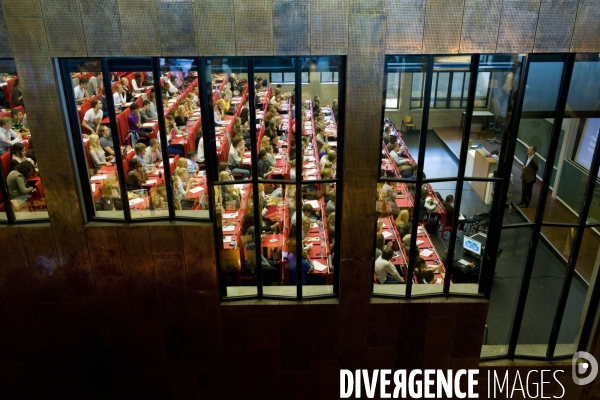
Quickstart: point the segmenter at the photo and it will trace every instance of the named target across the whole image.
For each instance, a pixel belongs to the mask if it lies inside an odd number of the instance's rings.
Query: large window
[[[597,291],[592,280],[600,239],[596,207],[600,147],[597,143],[598,93],[598,55],[494,55],[464,56],[390,56],[386,57],[385,111],[382,132],[381,173],[376,195],[377,235],[373,276],[374,296],[405,297],[440,295],[487,296],[490,300],[482,358],[525,356],[546,359],[571,356],[575,351],[585,349],[597,309]]]
[[[309,297],[331,296],[337,293],[338,270],[336,266],[339,230],[335,212],[339,205],[340,193],[342,136],[339,121],[339,88],[337,84],[321,85],[322,76],[343,75],[344,66],[342,57],[291,58],[213,59],[208,61],[207,74],[221,93],[204,93],[214,107],[214,117],[210,120],[217,140],[217,151],[222,148],[225,154],[218,154],[218,160],[214,202],[220,253],[219,277],[223,295],[227,299],[245,297],[299,299]],[[283,84],[269,86],[256,77],[284,77]],[[223,99],[232,90],[238,105],[234,109]]]
[[[10,59],[0,60],[0,223],[8,223],[44,220],[48,218],[45,197],[32,139],[36,135],[31,132],[27,118],[25,102],[20,86],[14,61]]]
[[[216,220],[215,234],[219,251],[219,278],[223,298],[254,297],[277,297],[293,299],[334,295],[337,291],[336,249],[338,245],[335,213],[340,197],[342,135],[339,123],[340,93],[337,81],[344,73],[343,57],[289,58],[164,58],[58,59],[69,116],[72,139],[88,218],[131,222],[153,220]],[[282,83],[270,83],[262,77],[279,77]]]

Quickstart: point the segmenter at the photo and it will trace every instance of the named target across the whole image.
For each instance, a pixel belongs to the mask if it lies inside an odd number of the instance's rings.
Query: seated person
[[[148,100],[144,100],[142,108],[139,110],[139,114],[141,118],[141,122],[144,123],[154,121],[158,119],[158,117],[156,111],[156,106],[154,106],[154,112],[152,111],[152,107],[153,103],[152,102]],[[151,96],[153,95],[152,93]]]
[[[104,186],[101,190],[102,195],[99,200],[95,204],[95,211],[109,211],[118,210],[118,211],[122,210],[122,200],[117,197],[113,197],[113,188],[109,186]]]
[[[401,210],[396,219],[395,222],[399,232],[401,239],[406,235],[410,233],[411,229],[411,226],[409,222],[409,211],[406,209],[402,209],[404,210]]]
[[[188,173],[194,175],[198,173],[200,169],[197,162],[198,160],[198,154],[195,150],[191,150],[187,152],[187,161],[186,159]]]
[[[411,165],[409,169],[406,169],[401,172],[401,174],[402,178],[407,179],[416,179],[417,173],[417,166],[415,165]]]
[[[329,193],[329,197],[328,198],[329,200],[326,205],[326,212],[327,216],[328,216],[336,210],[336,193],[332,191],[332,192]]]
[[[146,166],[158,166],[162,161],[162,154],[159,141],[156,139],[151,139],[149,142],[149,146],[145,149],[144,158]]]
[[[129,161],[129,169],[127,174],[127,178],[126,182],[128,190],[134,190],[141,189],[141,185],[147,181],[147,172],[142,163],[139,159],[135,157]]]
[[[14,109],[10,111],[10,114],[12,122],[12,128],[15,132],[19,132],[25,134],[29,134],[30,132],[28,128],[24,126],[23,122],[24,118],[23,114],[20,110]]]
[[[137,143],[134,148],[135,155],[133,159],[137,159],[144,168],[147,173],[150,174],[154,173],[156,171],[156,167],[152,164],[151,163],[147,163],[145,158],[146,152],[146,145],[142,143]]]
[[[405,283],[404,279],[398,272],[396,268],[390,261],[394,256],[394,251],[392,247],[386,246],[382,251],[381,255],[375,262],[375,273],[377,277],[379,284],[390,283]]]
[[[294,254],[296,251],[296,240],[293,238],[289,238],[288,243],[288,253],[287,257],[290,280],[292,285],[297,285],[297,274],[296,270],[297,266],[297,259]],[[306,250],[302,250],[301,269],[301,282],[304,286],[308,281],[308,275],[314,268],[313,262],[308,256]]]
[[[110,135],[110,131],[108,127],[100,125],[98,132],[100,147],[105,151],[105,156],[109,159],[114,156],[114,148],[113,141]]]
[[[277,265],[275,261],[268,259],[263,255],[261,253],[261,268],[263,275],[264,280],[264,284],[268,286],[272,285],[278,281],[279,271],[276,265]],[[255,231],[254,227],[250,227],[247,232],[247,235],[250,236],[249,241],[246,242],[245,249],[251,251],[256,251],[255,238]]]
[[[22,140],[21,134],[16,132],[12,128],[12,122],[10,118],[6,117],[0,117],[0,155],[5,153],[16,143],[20,143]]]
[[[416,257],[414,268],[414,275],[416,276],[419,283],[425,283],[425,273],[428,271],[435,272],[443,265],[427,266],[424,259],[420,257]]]
[[[11,146],[10,152],[11,156],[11,160],[9,166],[9,172],[13,170],[18,164],[24,161],[28,161],[35,167],[37,173],[37,169],[36,162],[32,159],[28,157],[27,158],[25,146],[21,143],[16,143]]]
[[[143,128],[140,116],[140,109],[137,103],[133,102],[130,106],[130,113],[127,117],[128,126],[129,130],[137,132],[139,136],[144,138],[148,138],[149,134],[153,130],[150,128]]]
[[[104,166],[112,166],[112,163],[106,160],[105,153],[104,149],[101,147],[99,138],[97,134],[92,134],[89,138],[89,153],[93,163],[93,167],[96,171]]]
[[[74,96],[77,104],[78,103],[82,103],[88,99],[89,97],[89,93],[88,95],[87,90],[88,80],[83,77],[79,79],[79,85],[77,85],[74,89]]]
[[[243,179],[247,179],[250,175],[249,167],[241,164],[244,157],[245,145],[244,141],[239,137],[234,137],[231,143],[227,162],[229,166],[229,168],[233,174],[241,174]],[[259,177],[265,178],[261,175],[261,160],[266,157],[266,151],[264,154],[262,150],[261,151],[262,156],[259,156],[260,158],[258,165],[259,169]]]
[[[162,185],[158,185],[153,195],[151,200],[153,209],[157,211],[160,210],[167,210],[168,208],[167,196],[166,187],[163,183]]]
[[[116,91],[113,95],[114,107],[119,108],[124,107],[126,102],[127,102],[127,97],[122,84],[117,84],[116,87]]]
[[[408,158],[403,158],[398,154],[400,150],[400,146],[398,143],[394,144],[390,143],[389,145],[388,143],[388,150],[391,158],[395,163],[398,166],[406,164],[410,162]]]
[[[426,271],[424,274],[423,284],[434,284],[436,281],[434,272],[430,271]]]
[[[23,161],[16,166],[15,169],[10,172],[7,177],[7,186],[9,197],[12,199],[28,195],[36,190],[35,187],[27,186],[27,180],[35,175],[35,167],[28,161]]]

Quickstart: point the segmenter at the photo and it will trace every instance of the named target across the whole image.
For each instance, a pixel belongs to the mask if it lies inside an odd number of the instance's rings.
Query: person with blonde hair
[[[104,166],[112,166],[112,163],[107,161],[105,155],[105,151],[100,145],[100,140],[97,134],[94,133],[89,136],[89,149],[90,157],[92,160],[94,169],[98,169]]]
[[[409,219],[409,211],[405,209],[401,210],[397,217],[395,221],[395,223],[398,229],[400,236],[401,239],[410,232],[411,226],[410,228]]]

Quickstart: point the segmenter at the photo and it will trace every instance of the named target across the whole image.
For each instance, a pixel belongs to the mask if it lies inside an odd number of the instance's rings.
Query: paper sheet
[[[145,183],[146,185],[150,185],[158,183],[157,182],[157,180],[153,179],[149,180],[148,179]]]
[[[391,233],[387,231],[383,231],[382,234],[385,237],[383,238],[388,238],[392,236],[392,233]]]
[[[233,225],[229,226],[224,226],[222,230],[224,231],[222,232],[231,232],[235,231],[235,226]]]
[[[146,127],[153,128],[155,125],[156,124],[151,122],[147,122],[143,124],[142,123],[142,127]]]
[[[431,250],[427,249],[423,249],[420,253],[421,256],[427,257],[431,256],[434,252]]]
[[[308,200],[303,202],[305,203],[303,204],[310,204],[314,209],[318,209],[320,206],[318,200]]]
[[[105,174],[103,175],[97,175],[93,176],[90,180],[92,181],[96,181],[105,180],[107,179],[107,175]]]
[[[141,198],[136,198],[129,200],[129,205],[133,205],[141,203],[143,203],[144,200]]]
[[[224,236],[223,239],[223,243],[231,243],[232,239],[232,237],[230,236]]]
[[[323,271],[327,270],[328,266],[327,265],[323,265],[321,262],[317,261],[313,261],[313,265],[315,270],[319,271]]]
[[[201,186],[197,186],[197,187],[190,189],[190,193],[197,193],[204,190],[205,189]]]
[[[239,217],[238,216],[238,212],[234,212],[236,213],[227,213],[223,215],[223,218],[227,218],[231,219]]]
[[[417,246],[422,244],[425,243],[423,240],[417,240],[416,243]]]

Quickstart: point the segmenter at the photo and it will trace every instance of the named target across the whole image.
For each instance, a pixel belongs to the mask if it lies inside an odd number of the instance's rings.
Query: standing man
[[[535,146],[530,146],[527,151],[528,156],[525,164],[521,166],[522,174],[521,178],[522,180],[522,195],[520,203],[516,206],[527,208],[531,200],[533,186],[536,181],[536,174],[538,170],[539,166],[539,161],[535,155],[537,150]]]

